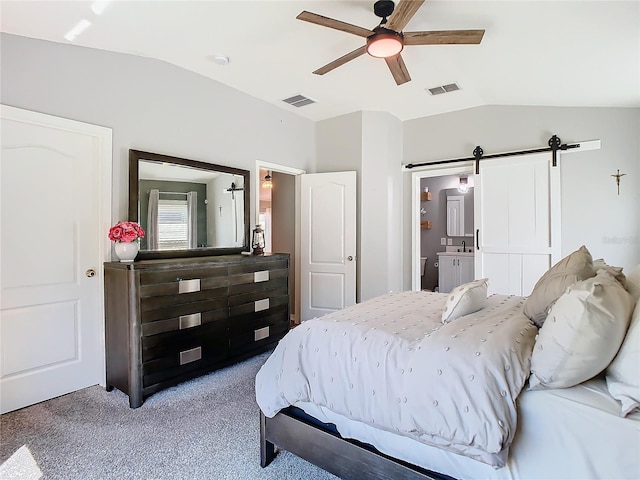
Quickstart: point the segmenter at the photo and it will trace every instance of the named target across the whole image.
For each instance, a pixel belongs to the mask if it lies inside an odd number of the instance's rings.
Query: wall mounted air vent
[[[460,88],[456,83],[453,83],[445,85],[431,88],[427,89],[431,95],[437,95],[451,92],[455,91],[460,90]]]
[[[292,105],[296,107],[302,107],[313,103],[317,103],[316,101],[310,98],[306,97],[302,95],[296,95],[294,96],[293,96],[283,100],[286,103]]]

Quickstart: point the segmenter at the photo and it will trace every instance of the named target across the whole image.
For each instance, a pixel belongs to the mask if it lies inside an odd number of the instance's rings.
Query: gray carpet
[[[38,478],[27,474],[30,452],[44,479],[226,479],[233,480],[256,479],[309,479],[328,480],[336,477],[287,452],[280,452],[272,464],[263,470],[259,464],[259,411],[255,401],[254,384],[255,375],[268,356],[263,354],[243,362],[152,395],[137,409],[129,409],[127,396],[116,390],[107,393],[102,387],[95,386],[0,416],[0,477],[4,480]]]

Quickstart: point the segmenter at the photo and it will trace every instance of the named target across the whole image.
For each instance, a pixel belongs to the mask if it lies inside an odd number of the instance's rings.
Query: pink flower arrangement
[[[125,221],[121,221],[110,228],[108,236],[109,239],[116,242],[132,242],[139,238],[144,238],[145,232],[143,228],[136,222]]]

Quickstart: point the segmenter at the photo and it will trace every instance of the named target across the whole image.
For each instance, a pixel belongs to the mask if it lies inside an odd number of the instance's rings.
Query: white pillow
[[[486,305],[487,295],[487,278],[473,281],[459,286],[453,289],[448,298],[442,312],[442,322],[447,323],[462,316],[479,311]]]
[[[577,283],[567,289],[551,308],[546,321],[540,330],[534,348],[531,361],[531,376],[529,380],[530,388],[534,390],[549,388],[566,388],[576,385],[593,377],[606,369],[616,355],[623,341],[630,319],[633,307],[633,299],[612,275],[605,270],[600,270],[596,276]]]
[[[636,301],[640,300],[640,265],[638,265],[627,275],[626,282],[626,288],[629,293],[636,299]]]
[[[525,302],[524,313],[536,326],[541,327],[547,317],[549,310],[554,303],[566,290],[570,285],[594,276],[592,256],[585,246],[581,246],[579,249],[559,261],[538,280],[532,292]]]
[[[637,409],[640,409],[640,301],[636,305],[632,318],[631,323],[619,352],[607,369],[606,376],[606,380],[609,392],[616,399],[621,402],[621,416],[625,416]]]

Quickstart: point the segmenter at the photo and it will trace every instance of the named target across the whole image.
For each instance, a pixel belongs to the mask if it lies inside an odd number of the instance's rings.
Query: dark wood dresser
[[[262,256],[232,255],[130,262],[105,262],[106,358],[106,383],[108,392],[115,387],[128,395],[131,409],[141,406],[145,397],[159,390],[216,369],[247,358],[270,348],[289,331],[289,299],[288,292],[289,254],[274,254]]]

